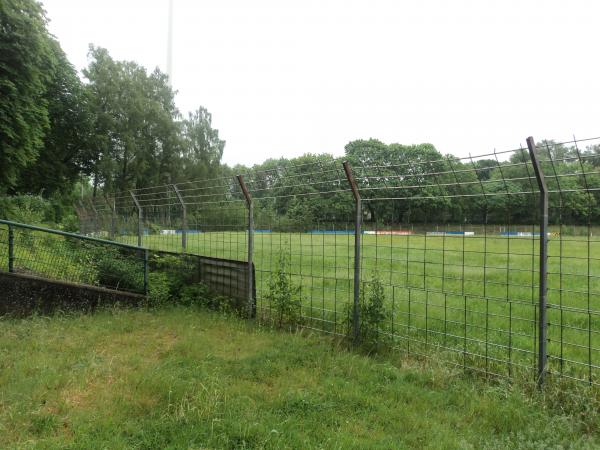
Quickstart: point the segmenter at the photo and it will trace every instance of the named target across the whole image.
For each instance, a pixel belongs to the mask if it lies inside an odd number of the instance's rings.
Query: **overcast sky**
[[[351,140],[374,137],[388,143],[432,143],[442,152],[462,156],[518,147],[529,136],[560,139],[600,136],[600,77],[599,46],[600,1],[523,1],[454,1],[244,0],[174,0],[173,81],[178,108],[185,114],[203,104],[213,115],[213,124],[226,141],[224,163],[259,163],[268,158],[324,152],[342,156],[344,145]],[[87,65],[88,43],[107,48],[114,58],[135,61],[151,69],[157,66],[166,71],[167,52],[168,0],[43,0],[50,22],[49,27],[78,70]]]

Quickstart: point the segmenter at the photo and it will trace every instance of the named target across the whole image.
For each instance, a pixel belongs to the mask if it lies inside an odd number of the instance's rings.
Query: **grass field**
[[[178,308],[152,311],[136,310],[106,310],[93,315],[74,315],[0,320],[0,448],[130,449],[185,448],[275,449],[420,448],[442,449],[597,448],[599,444],[598,400],[589,399],[586,386],[565,396],[547,392],[545,396],[506,384],[485,383],[444,366],[404,359],[396,364],[391,357],[376,359],[347,352],[339,345],[320,336],[280,333],[235,319],[193,309]]]
[[[363,281],[368,281],[375,272],[385,285],[392,316],[386,331],[394,335],[399,349],[411,353],[430,354],[433,346],[441,350],[455,363],[489,373],[509,376],[518,371],[534,374],[536,365],[538,297],[539,237],[505,237],[494,234],[472,236],[386,236],[362,235],[362,263]],[[549,243],[548,309],[549,367],[552,372],[594,383],[600,383],[600,242],[594,238],[553,236]],[[291,255],[288,270],[294,282],[300,285],[306,326],[332,333],[343,333],[348,304],[352,302],[353,256],[353,235],[289,233],[256,233],[254,260],[257,271],[258,311],[269,312],[270,306],[265,299],[270,274],[277,266],[281,252]],[[208,232],[188,235],[188,251],[204,255],[242,260],[246,258],[246,234],[241,232]],[[151,235],[144,238],[144,245],[163,250],[180,250],[180,236]]]
[[[505,237],[491,233],[472,236],[429,236],[425,235],[393,236],[362,235],[362,269],[363,291],[367,291],[369,279],[376,275],[384,285],[390,315],[383,332],[393,336],[396,349],[404,353],[420,355],[435,355],[455,364],[488,374],[512,377],[519,373],[531,380],[536,374],[537,344],[539,237]],[[549,245],[548,367],[552,373],[600,385],[600,242],[594,237],[552,236]],[[353,269],[354,243],[352,234],[264,233],[256,232],[254,259],[256,267],[258,313],[264,316],[272,311],[268,298],[268,282],[282,254],[289,254],[287,271],[299,288],[302,302],[303,326],[335,334],[344,334],[347,329],[347,313],[353,299]],[[93,280],[96,274],[68,252],[77,250],[77,246],[49,246],[56,240],[39,237],[33,244],[19,241],[16,252],[18,266],[32,264],[44,275],[56,275],[59,279]],[[247,258],[247,237],[245,232],[206,232],[188,235],[188,252],[203,255],[240,260]],[[154,249],[181,251],[181,241],[178,235],[152,235],[144,237],[144,245]],[[126,236],[120,239],[135,244],[136,237]],[[6,256],[8,247],[0,245],[0,253]]]

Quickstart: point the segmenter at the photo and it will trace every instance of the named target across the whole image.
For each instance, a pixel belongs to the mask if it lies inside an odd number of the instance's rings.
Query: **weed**
[[[158,272],[149,273],[148,280],[148,284],[147,305],[150,307],[159,307],[166,306],[172,298],[171,293],[171,283],[169,277],[166,273]]]
[[[275,323],[277,327],[281,328],[285,325],[295,327],[301,323],[301,307],[300,286],[293,283],[288,272],[290,263],[288,252],[282,251],[279,256],[276,269],[272,274],[268,283],[268,291],[265,296],[267,301],[275,311]]]
[[[391,341],[390,336],[385,327],[391,317],[391,312],[387,302],[384,287],[377,271],[373,271],[370,280],[364,284],[361,293],[359,305],[359,322],[358,345],[369,353],[373,353],[389,347]],[[354,328],[354,319],[352,305],[348,305],[346,312],[347,322],[347,335],[352,337]]]

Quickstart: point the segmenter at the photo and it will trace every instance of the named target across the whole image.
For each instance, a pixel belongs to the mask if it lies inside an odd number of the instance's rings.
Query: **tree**
[[[177,121],[179,113],[174,104],[174,94],[167,82],[167,76],[157,69],[149,75],[143,67],[133,62],[114,61],[106,49],[90,46],[90,63],[83,73],[90,82],[87,86],[93,117],[93,152],[95,156],[92,166],[95,193],[99,184],[108,192],[121,191],[164,183],[172,183],[180,168],[181,141],[180,136],[180,127]]]
[[[71,192],[73,185],[80,177],[80,173],[89,173],[91,155],[90,146],[91,118],[89,112],[88,99],[80,79],[57,42],[52,40],[50,44],[54,62],[48,78],[45,95],[49,121],[49,126],[43,139],[43,145],[36,160],[22,171],[17,188],[20,192],[38,193],[49,196],[55,193],[67,194]]]
[[[46,19],[40,4],[32,0],[3,0],[0,4],[0,97],[0,189],[4,190],[13,188],[17,182],[21,171],[35,161],[43,144],[44,135],[49,126],[47,103],[45,96],[49,70],[53,64],[49,38],[46,28]]]
[[[373,139],[352,141],[345,148],[347,158],[356,169],[360,169],[364,176],[354,174],[363,190],[361,194],[364,198],[372,200],[365,203],[372,221],[382,224],[397,223],[401,221],[412,222],[426,222],[440,219],[451,215],[451,203],[447,197],[446,185],[451,178],[449,163],[431,144],[408,145],[394,144],[387,145]],[[391,196],[398,200],[376,201]]]
[[[188,119],[182,121],[183,143],[183,161],[184,175],[185,179],[200,179],[209,177],[209,174],[215,174],[220,165],[225,145],[225,141],[220,139],[218,131],[212,127],[212,115],[203,107],[199,107],[196,111],[189,113]]]

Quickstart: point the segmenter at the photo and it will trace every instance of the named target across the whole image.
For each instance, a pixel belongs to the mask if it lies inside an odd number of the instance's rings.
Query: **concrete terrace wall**
[[[103,288],[57,281],[52,281],[28,275],[0,272],[0,315],[25,316],[34,312],[46,314],[59,310],[78,310],[89,311],[101,306],[118,305],[138,306],[145,297],[141,295],[115,291]]]

